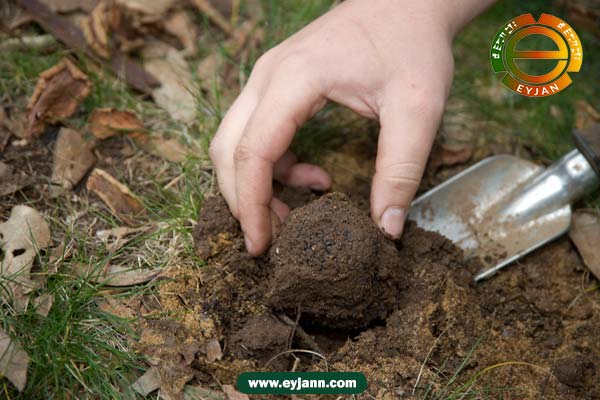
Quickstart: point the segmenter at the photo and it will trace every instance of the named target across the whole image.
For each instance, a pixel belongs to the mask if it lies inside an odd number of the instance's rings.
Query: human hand
[[[269,246],[272,235],[272,225],[283,221],[290,209],[272,194],[272,179],[294,186],[304,186],[324,191],[331,186],[331,178],[318,166],[299,163],[288,150],[296,130],[329,101],[341,104],[368,118],[379,120],[381,128],[371,194],[371,215],[375,222],[388,234],[396,238],[401,235],[407,211],[419,185],[445,105],[453,74],[452,39],[457,30],[489,4],[490,0],[425,1],[347,0],[262,56],[256,63],[247,84],[224,118],[211,144],[210,154],[216,169],[220,189],[235,217],[240,221],[249,254],[260,255]]]

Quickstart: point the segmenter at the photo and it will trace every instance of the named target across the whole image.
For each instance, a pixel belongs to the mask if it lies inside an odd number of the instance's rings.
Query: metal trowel
[[[573,135],[577,147],[546,169],[532,162],[510,155],[500,155],[485,159],[419,197],[412,204],[408,218],[416,222],[419,227],[442,234],[463,249],[467,258],[476,257],[480,259],[485,268],[474,278],[478,281],[488,278],[506,266],[566,233],[571,225],[571,204],[600,185],[600,123],[582,131],[575,131]]]

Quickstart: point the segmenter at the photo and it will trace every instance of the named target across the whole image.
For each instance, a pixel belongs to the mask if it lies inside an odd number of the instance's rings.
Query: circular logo
[[[567,88],[572,82],[568,72],[579,72],[583,59],[583,51],[581,41],[572,27],[560,18],[547,14],[542,14],[537,22],[531,14],[524,14],[510,21],[497,32],[490,53],[492,68],[497,73],[503,73],[502,83],[519,94],[530,97],[542,97],[555,94]],[[551,50],[519,50],[518,46],[521,41],[532,35],[541,35],[551,40],[555,48]],[[518,60],[554,60],[552,70],[541,75],[536,75],[526,72],[517,64]]]

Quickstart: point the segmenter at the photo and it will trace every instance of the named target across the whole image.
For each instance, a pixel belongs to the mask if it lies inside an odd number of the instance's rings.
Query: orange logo
[[[531,14],[524,14],[508,22],[503,28],[499,30],[494,40],[490,54],[492,67],[495,72],[504,74],[502,81],[509,88],[522,95],[532,97],[542,97],[558,93],[568,87],[572,82],[568,72],[579,72],[583,59],[583,51],[581,42],[578,36],[571,26],[561,19],[548,14],[542,14],[537,22]],[[533,75],[524,71],[517,65],[516,59],[555,60],[555,64],[551,71],[541,75]],[[556,46],[556,50],[518,50],[518,44],[525,38],[532,35],[541,35],[550,39]]]

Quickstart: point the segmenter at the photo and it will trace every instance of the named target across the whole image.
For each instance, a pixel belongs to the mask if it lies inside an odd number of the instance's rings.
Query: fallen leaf
[[[101,108],[93,111],[89,119],[89,127],[92,134],[99,139],[105,139],[116,135],[123,132],[128,133],[138,133],[145,130],[143,124],[134,112],[127,110],[120,110],[112,108]]]
[[[215,51],[207,56],[199,63],[195,74],[200,81],[201,88],[209,92],[210,92],[215,84],[218,87],[222,86],[222,80],[219,74],[222,66],[222,58],[221,54]]]
[[[16,192],[25,187],[29,182],[29,177],[23,172],[15,172],[12,166],[0,161],[0,197],[8,195]]]
[[[249,396],[246,394],[241,393],[236,390],[232,385],[223,385],[222,388],[225,393],[227,396],[228,400],[249,400]]]
[[[206,389],[200,386],[194,386],[188,385],[190,386],[186,386],[183,392],[184,400],[205,400],[209,399],[214,400],[225,400],[225,394],[208,389]]]
[[[96,161],[94,154],[92,153],[93,143],[86,141],[79,132],[73,129],[63,127],[59,132],[55,146],[53,168],[51,180],[51,190],[52,196],[56,196],[64,190],[70,190],[77,185]]]
[[[135,317],[135,316],[132,310],[128,308],[125,304],[118,300],[117,300],[110,296],[106,296],[101,299],[98,299],[96,302],[101,310],[105,312],[116,316],[120,318],[127,319],[131,319]]]
[[[77,11],[81,11],[88,12],[92,11],[98,1],[99,0],[41,0],[41,2],[50,8],[51,11],[58,13],[64,13],[62,14],[71,13]]]
[[[150,14],[163,15],[174,5],[177,0],[154,0],[150,1],[146,0],[116,0],[116,4],[122,5],[132,10],[138,11],[146,14]]]
[[[23,391],[25,387],[27,379],[27,371],[29,363],[29,357],[19,344],[12,340],[6,332],[0,329],[0,375],[5,377],[17,388],[19,392]]]
[[[160,388],[160,376],[157,367],[152,367],[146,371],[132,386],[135,391],[144,397],[156,390]]]
[[[78,69],[72,62],[65,58],[60,63],[41,73],[32,96],[29,101],[27,106],[28,118],[25,136],[27,138],[38,136],[44,131],[46,124],[54,124],[73,115],[81,101],[91,93],[91,83],[85,74]]]
[[[598,213],[582,211],[578,211],[573,214],[572,223],[569,234],[571,239],[577,248],[585,264],[596,278],[600,280],[600,249],[598,245],[600,242],[600,216]]]
[[[221,360],[223,355],[221,347],[219,342],[217,338],[213,338],[206,343],[206,353],[208,361],[213,362],[219,360]]]
[[[81,21],[80,25],[85,39],[88,45],[94,52],[98,56],[106,60],[110,59],[109,37],[107,17],[108,8],[108,4],[104,2],[99,2],[92,12],[90,13],[88,17]]]
[[[107,249],[110,253],[114,253],[126,244],[128,240],[127,237],[135,233],[147,231],[149,227],[132,228],[128,227],[119,227],[106,230],[100,230],[96,232],[96,236],[105,243]]]
[[[11,136],[11,133],[6,124],[7,118],[6,114],[3,107],[0,107],[0,155],[2,154]]]
[[[218,10],[212,5],[210,1],[206,0],[192,0],[198,9],[209,18],[212,22],[226,33],[232,35],[234,31],[231,25]]]
[[[1,293],[5,300],[14,302],[14,307],[18,312],[26,309],[29,300],[28,293],[35,287],[35,283],[30,279],[30,271],[38,249],[45,249],[50,243],[50,231],[41,214],[34,209],[24,205],[16,205],[11,211],[10,218],[0,225],[0,248],[3,252],[4,258],[0,265],[0,274],[6,283]]]
[[[600,112],[595,109],[588,103],[582,100],[581,100],[576,103],[575,123],[575,127],[580,130],[583,130],[595,123],[600,122]]]
[[[146,49],[145,53],[147,57],[144,61],[144,66],[148,72],[157,78],[162,83],[160,87],[152,91],[152,96],[157,105],[167,111],[173,119],[187,123],[192,123],[196,117],[196,106],[195,99],[193,95],[193,82],[191,73],[183,55],[176,48],[168,47],[164,57],[151,57],[153,49]]]
[[[108,265],[103,268],[99,268],[92,266],[79,264],[74,266],[73,273],[78,276],[88,279],[92,282],[99,283],[109,286],[121,287],[126,286],[131,286],[146,283],[152,280],[158,276],[162,270],[157,268],[155,269],[147,269],[126,267],[117,265]]]
[[[130,225],[134,223],[134,217],[138,216],[146,210],[140,202],[131,192],[128,187],[118,181],[104,170],[96,168],[92,172],[87,182],[86,186],[88,190],[98,195],[110,209],[114,215],[118,217]]]
[[[184,54],[188,56],[196,54],[197,50],[197,39],[198,33],[195,25],[192,21],[188,13],[183,11],[179,11],[172,14],[164,23],[165,30],[170,34],[174,36],[180,41],[184,48]]]
[[[48,314],[54,302],[54,295],[47,293],[39,296],[35,298],[33,302],[35,310],[38,314],[47,317]]]

